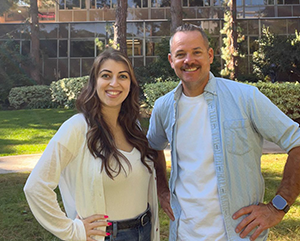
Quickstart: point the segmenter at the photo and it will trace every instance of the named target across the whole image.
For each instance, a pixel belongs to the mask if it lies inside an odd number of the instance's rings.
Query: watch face
[[[273,200],[272,202],[275,207],[279,210],[283,210],[285,208],[287,204],[286,200],[279,195],[276,195]]]

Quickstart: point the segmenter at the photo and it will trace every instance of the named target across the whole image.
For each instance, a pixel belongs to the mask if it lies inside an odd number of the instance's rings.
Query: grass
[[[0,156],[27,154],[34,154],[43,152],[43,151],[51,138],[63,122],[77,112],[73,110],[57,109],[48,109],[44,110],[40,109],[38,110],[27,110],[5,111],[0,111]]]
[[[0,156],[24,154],[41,153],[62,122],[74,114],[75,110],[68,110],[52,109],[50,110],[30,110],[8,111],[0,111]],[[29,173],[16,173],[12,174],[0,174],[0,241],[58,241],[59,239],[53,236],[39,225],[33,216],[27,204],[22,190]],[[268,241],[293,241],[300,240],[300,199],[299,196],[295,203],[280,224],[270,230]],[[286,154],[268,155],[262,156],[262,169],[266,184],[265,202],[267,202],[273,197],[280,182],[283,168],[286,158]],[[169,218],[159,209],[160,224],[161,228],[161,241],[168,241]],[[147,124],[147,120],[142,120],[141,124],[144,128]],[[58,190],[56,190],[58,198],[61,205],[61,198]]]

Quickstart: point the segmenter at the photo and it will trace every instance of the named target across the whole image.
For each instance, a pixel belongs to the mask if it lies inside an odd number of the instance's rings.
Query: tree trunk
[[[238,51],[238,47],[237,40],[238,36],[237,29],[236,8],[236,0],[231,0],[230,8],[231,16],[231,28],[232,30],[230,35],[231,39],[232,49],[232,66],[233,70],[230,75],[230,77],[233,81],[234,80],[237,78],[238,74],[238,57],[236,54]]]
[[[176,28],[182,25],[182,17],[183,19],[181,0],[172,0],[171,3],[170,9],[171,13],[171,26],[170,28],[171,34],[175,32]]]
[[[124,53],[127,57],[127,50],[126,33],[127,27],[126,23],[127,15],[128,1],[120,0],[118,0],[117,3],[118,3],[116,11],[116,21],[114,27],[114,44],[115,46],[119,46],[120,51]]]
[[[30,13],[31,21],[30,25],[31,31],[31,43],[30,56],[33,62],[33,63],[30,69],[31,78],[38,84],[42,84],[42,82],[40,76],[40,70],[39,66],[40,62],[40,56],[39,52],[40,48],[39,31],[39,27],[38,12],[37,0],[30,0]]]

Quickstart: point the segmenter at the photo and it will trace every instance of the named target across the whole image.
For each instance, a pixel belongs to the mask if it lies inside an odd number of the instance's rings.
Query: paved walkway
[[[10,173],[15,172],[30,172],[36,164],[39,159],[41,155],[42,154],[32,154],[34,155],[30,155],[10,156],[0,157],[0,174]],[[286,153],[282,149],[273,143],[265,141],[263,147],[263,153]],[[166,157],[168,166],[170,165],[170,151],[168,147],[165,151],[165,153]]]

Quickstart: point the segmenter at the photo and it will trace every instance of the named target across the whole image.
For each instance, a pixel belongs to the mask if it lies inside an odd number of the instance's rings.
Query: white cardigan
[[[25,185],[24,190],[28,203],[34,216],[43,227],[58,237],[63,240],[82,241],[86,241],[86,235],[84,226],[81,220],[76,218],[77,213],[82,218],[97,214],[106,214],[106,209],[101,168],[101,160],[92,156],[87,146],[86,134],[89,129],[83,114],[76,114],[65,122],[62,125],[49,143],[40,159],[30,175]],[[160,240],[159,231],[158,208],[155,171],[152,164],[153,175],[151,175],[148,194],[148,199],[152,212],[152,241],[156,241]],[[66,214],[60,209],[54,189],[59,185]],[[103,241],[104,237],[97,236],[93,239]],[[101,229],[105,230],[105,226]]]

